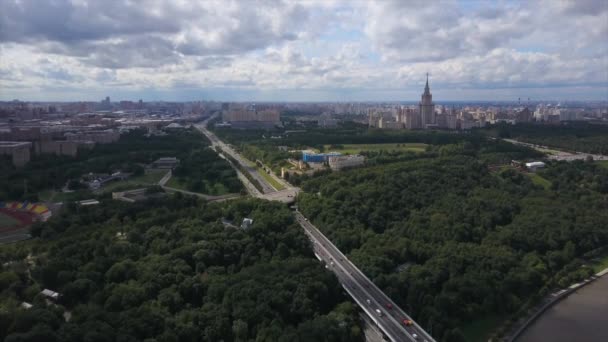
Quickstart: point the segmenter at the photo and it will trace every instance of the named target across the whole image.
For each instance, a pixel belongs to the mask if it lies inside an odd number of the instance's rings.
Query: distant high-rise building
[[[100,105],[100,109],[106,110],[111,108],[110,96],[106,96],[106,98],[102,100],[101,101]]]
[[[428,81],[428,72],[427,74],[427,78],[425,87],[424,92],[421,97],[421,100],[419,104],[419,110],[421,118],[423,129],[427,125],[432,125],[436,124],[436,120],[435,113],[434,104],[432,101],[432,95],[430,92]]]
[[[420,113],[413,109],[406,109],[405,116],[405,127],[409,129],[418,129],[423,127],[422,125]]]

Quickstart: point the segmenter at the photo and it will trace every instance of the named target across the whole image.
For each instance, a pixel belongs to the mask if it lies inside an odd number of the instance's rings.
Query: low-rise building
[[[41,294],[51,299],[56,300],[60,298],[58,297],[62,296],[58,293],[49,289],[45,289],[41,291]]]
[[[344,156],[333,156],[329,157],[328,162],[331,169],[337,171],[346,168],[354,167],[358,166],[363,165],[365,161],[365,157],[360,155],[346,155]]]
[[[17,167],[21,167],[25,165],[30,159],[30,150],[32,146],[32,142],[0,141],[0,154],[5,155],[10,155],[12,160],[13,165]]]
[[[244,218],[241,225],[241,229],[247,230],[248,229],[253,225],[253,219],[249,218]]]
[[[97,143],[110,143],[118,141],[120,137],[120,132],[117,130],[110,129],[106,130],[87,131],[77,132],[71,132],[65,133],[66,139],[70,141],[91,141]]]
[[[177,158],[173,157],[162,157],[153,162],[149,165],[149,168],[158,169],[173,169],[178,165],[180,161]]]
[[[302,159],[304,162],[321,163],[327,162],[327,161],[329,157],[340,156],[343,154],[336,152],[321,153],[317,153],[310,151],[302,151]]]
[[[90,149],[94,147],[95,143],[91,141],[79,141],[57,140],[43,140],[35,144],[37,154],[52,154],[61,155],[76,156],[79,149]]]
[[[541,168],[543,168],[545,167],[545,163],[544,162],[536,161],[534,162],[530,162],[525,164],[526,167],[529,171],[534,172]]]

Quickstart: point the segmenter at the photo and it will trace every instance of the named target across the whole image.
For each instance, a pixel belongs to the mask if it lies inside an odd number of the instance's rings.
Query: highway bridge
[[[328,268],[334,272],[348,293],[385,334],[392,341],[421,341],[432,342],[436,341],[408,315],[386,295],[351,262],[341,253],[339,249],[299,212],[295,211],[295,216],[297,221],[302,227],[313,243],[315,255],[326,264]]]
[[[335,274],[342,284],[345,290],[370,318],[382,331],[388,339],[395,342],[410,341],[435,342],[433,338],[385,294],[351,262],[347,258],[344,254],[296,209],[294,213],[296,221],[300,224],[313,243],[315,255],[320,260]],[[293,202],[300,189],[292,186],[282,180],[278,180],[287,186],[285,190],[277,191],[261,176],[257,172],[240,154],[219,139],[211,132],[206,129],[206,121],[196,127],[212,142],[213,147],[219,146],[224,153],[228,153],[257,179],[263,186],[263,193],[257,191],[250,191],[251,195],[262,199],[275,200],[287,203]]]

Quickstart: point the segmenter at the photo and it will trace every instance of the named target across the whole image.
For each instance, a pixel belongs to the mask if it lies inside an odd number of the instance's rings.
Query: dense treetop
[[[533,183],[530,175],[508,168],[491,172],[488,163],[526,152],[515,147],[509,152],[506,146],[458,144],[440,146],[434,155],[426,154],[366,168],[326,174],[302,180],[304,192],[299,197],[299,207],[315,223],[360,267],[399,304],[438,338],[453,341],[462,340],[461,327],[474,320],[489,316],[508,316],[553,286],[564,286],[591,273],[590,269],[580,267],[580,256],[608,244],[608,171],[591,162],[551,162],[546,170],[538,173],[552,184],[547,190]]]
[[[0,335],[4,341],[330,341],[356,341],[362,339],[355,310],[346,299],[336,278],[315,260],[308,240],[294,221],[288,209],[280,204],[256,200],[242,200],[221,205],[203,203],[192,197],[175,196],[144,203],[127,204],[107,201],[96,207],[70,207],[47,223],[36,226],[32,233],[42,237],[27,244],[0,247],[1,270]],[[42,288],[50,288],[63,294],[57,306],[47,303],[39,293]],[[243,217],[254,218],[254,225],[247,230],[237,228]],[[23,300],[35,306],[27,310],[18,307]],[[71,314],[69,321],[63,319],[64,310]]]

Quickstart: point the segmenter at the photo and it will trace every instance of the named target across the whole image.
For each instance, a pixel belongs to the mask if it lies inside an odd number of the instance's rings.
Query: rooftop
[[[31,142],[27,142],[11,141],[0,141],[0,147],[18,147],[23,146],[23,147],[32,145],[31,144]]]

